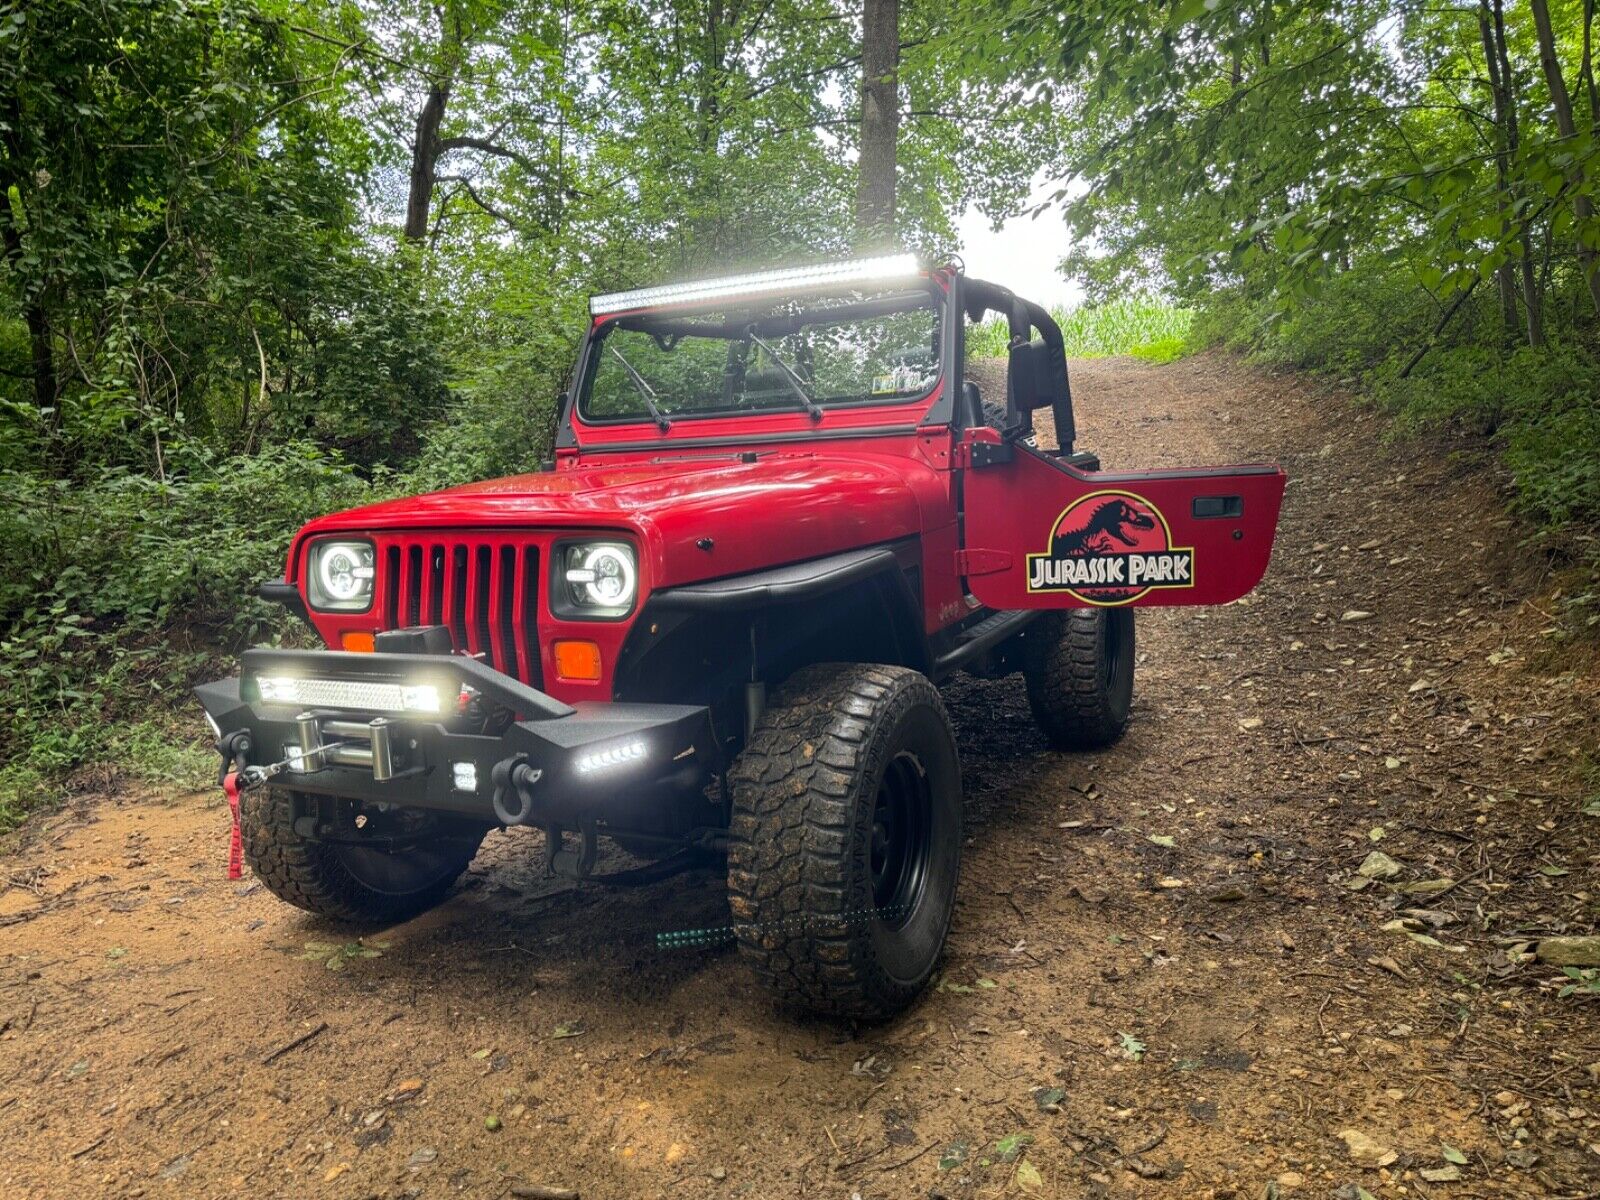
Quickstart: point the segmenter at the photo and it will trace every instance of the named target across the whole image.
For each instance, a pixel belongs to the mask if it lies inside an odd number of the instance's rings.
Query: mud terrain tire
[[[962,813],[959,762],[950,721],[936,687],[919,672],[899,667],[825,663],[800,670],[776,691],[745,749],[729,773],[733,804],[729,852],[729,891],[737,942],[758,976],[786,1002],[832,1017],[881,1021],[911,1004],[932,976],[948,932],[959,870]]]
[[[441,900],[475,855],[483,834],[440,838],[417,849],[399,853],[340,846],[304,838],[294,830],[295,805],[292,792],[265,788],[244,794],[239,801],[244,857],[256,875],[280,899],[319,916],[346,923],[366,925],[396,924],[432,907]]]
[[[1028,627],[1024,637],[1024,675],[1033,718],[1052,748],[1071,751],[1099,750],[1112,745],[1122,734],[1128,721],[1133,691],[1135,644],[1134,610],[1127,608],[1096,608],[1047,612]]]

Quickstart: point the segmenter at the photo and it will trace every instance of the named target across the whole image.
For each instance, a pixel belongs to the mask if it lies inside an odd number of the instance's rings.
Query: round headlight
[[[356,572],[360,564],[349,548],[342,546],[335,546],[322,556],[319,569],[323,589],[329,598],[338,601],[347,601],[353,599],[361,592],[364,581],[357,577]]]
[[[601,546],[590,550],[583,560],[582,570],[589,573],[590,577],[584,581],[585,594],[592,604],[604,607],[623,608],[632,602],[636,586],[636,576],[631,557],[624,551],[612,546]]]
[[[555,575],[556,590],[552,594],[552,604],[555,615],[578,619],[615,620],[624,617],[634,604],[639,586],[638,563],[634,547],[619,541],[569,542],[561,548],[557,561],[560,565]]]
[[[321,610],[362,611],[370,605],[373,593],[375,553],[372,544],[367,542],[329,541],[314,544],[311,550],[308,593],[312,607]]]

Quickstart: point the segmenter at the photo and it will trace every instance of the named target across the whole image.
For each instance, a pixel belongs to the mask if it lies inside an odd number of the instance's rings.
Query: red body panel
[[[300,533],[295,548],[311,537],[336,532],[520,527],[556,531],[627,531],[639,541],[645,588],[664,587],[715,578],[920,534],[924,529],[953,522],[945,477],[915,453],[914,436],[857,443],[827,443],[813,450],[798,445],[764,449],[755,462],[739,462],[736,449],[666,462],[607,457],[604,463],[468,485],[433,494],[359,508],[310,522]],[[714,541],[710,551],[696,547],[706,537]]]
[[[640,592],[728,576],[875,544],[915,538],[925,549],[925,625],[930,632],[967,614],[952,568],[956,531],[947,458],[926,453],[927,435],[909,435],[760,448],[755,462],[740,461],[738,449],[692,452],[665,462],[654,452],[608,454],[596,464],[573,462],[556,471],[511,477],[360,508],[318,519],[302,529],[291,551],[287,577],[299,583],[305,543],[328,534],[359,534],[373,538],[378,549],[375,605],[364,613],[311,613],[315,626],[332,647],[346,631],[376,631],[413,622],[387,604],[398,583],[389,551],[400,550],[399,572],[409,571],[410,551],[487,547],[497,571],[502,548],[530,547],[544,564],[554,539],[574,535],[621,534],[639,549]],[[613,666],[631,622],[564,620],[553,614],[541,586],[536,611],[537,646],[544,659],[539,675],[517,673],[568,703],[610,697]],[[557,638],[584,638],[600,644],[605,673],[595,684],[557,680],[549,655]],[[502,594],[492,576],[485,584],[492,604],[478,604],[476,591],[466,597],[467,612],[485,612],[493,630],[505,619],[496,606]],[[420,623],[445,622],[449,593],[434,597],[419,587]],[[467,622],[469,651],[497,649],[481,638]],[[470,572],[466,587],[475,589],[477,576]]]
[[[1269,561],[1286,479],[1280,468],[1265,465],[1108,473],[1079,471],[1018,448],[1011,459],[965,472],[967,544],[963,562],[971,592],[988,607],[1003,609],[1225,604],[1249,592],[1261,580]],[[971,441],[990,441],[992,430],[970,432]]]

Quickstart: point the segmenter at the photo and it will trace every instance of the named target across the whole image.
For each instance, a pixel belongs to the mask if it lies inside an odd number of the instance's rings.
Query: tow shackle
[[[512,826],[530,823],[534,805],[532,789],[542,777],[542,770],[531,766],[525,757],[513,756],[496,764],[492,772],[493,791],[492,804],[496,816],[504,825]]]
[[[219,736],[216,746],[220,759],[217,782],[218,786],[222,786],[229,772],[244,772],[248,765],[248,755],[253,746],[253,741],[248,731],[241,729]]]

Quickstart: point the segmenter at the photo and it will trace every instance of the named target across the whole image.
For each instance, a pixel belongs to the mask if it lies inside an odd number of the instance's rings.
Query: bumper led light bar
[[[847,284],[888,282],[909,279],[921,273],[918,259],[910,253],[853,260],[837,263],[779,270],[643,288],[591,297],[589,304],[591,316],[599,316],[636,309],[673,305],[696,304],[715,300],[753,297],[784,291]]]
[[[643,741],[615,744],[599,750],[582,755],[576,760],[575,769],[578,774],[588,774],[636,761],[645,757],[648,749]]]
[[[381,712],[437,714],[442,710],[439,689],[431,685],[409,685],[394,683],[305,678],[286,676],[259,676],[256,682],[261,701],[310,708],[350,709],[365,712]]]

